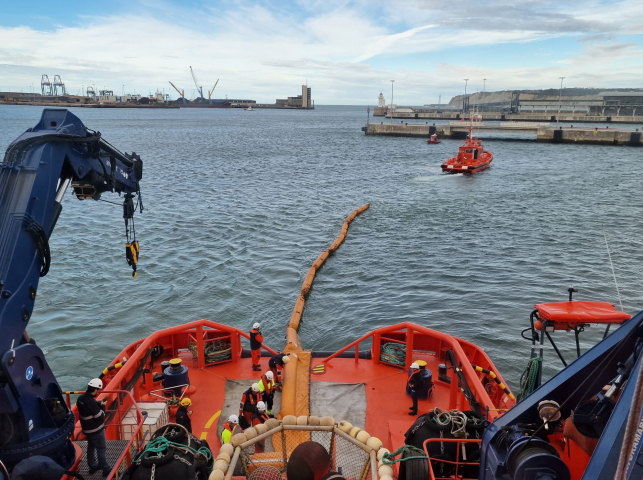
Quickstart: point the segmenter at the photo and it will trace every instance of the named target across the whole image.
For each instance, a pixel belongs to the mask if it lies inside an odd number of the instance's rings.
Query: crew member
[[[266,413],[266,405],[263,401],[259,401],[256,406],[256,408],[251,423],[252,427],[265,423],[270,417]],[[263,453],[265,450],[265,440],[261,440],[255,444],[255,453]]]
[[[415,416],[418,414],[418,391],[421,387],[422,381],[419,374],[420,370],[418,364],[414,362],[410,365],[411,372],[407,380],[407,385],[409,389],[413,404],[408,415]]]
[[[281,353],[272,357],[269,361],[269,367],[274,375],[277,384],[281,383],[280,378],[280,371],[290,360],[289,354]]]
[[[101,469],[104,477],[108,476],[112,469],[108,463],[106,457],[107,444],[106,443],[104,419],[105,421],[105,405],[108,399],[105,396],[99,403],[96,398],[104,386],[102,380],[95,378],[89,382],[86,392],[78,397],[77,402],[77,406],[81,427],[87,441],[87,461],[90,475]]]
[[[262,401],[267,405],[267,409],[266,413],[269,415],[272,415],[272,410],[274,395],[275,387],[274,376],[272,371],[267,371],[261,378],[258,383],[259,389],[262,395]]]
[[[239,417],[243,416],[243,417],[247,422],[247,426],[251,425],[253,415],[257,404],[259,400],[260,393],[260,389],[258,383],[253,383],[251,387],[244,392],[240,404],[239,413]]]
[[[241,430],[238,424],[239,420],[237,415],[231,414],[223,426],[223,430],[221,434],[221,444],[230,443],[232,436],[237,433],[241,433]]]
[[[253,371],[261,371],[260,359],[261,357],[261,347],[263,340],[263,336],[260,331],[261,323],[255,323],[250,331],[250,344],[252,360],[252,367]]]
[[[192,411],[187,409],[192,403],[190,399],[186,397],[181,400],[180,405],[177,410],[175,417],[175,423],[181,425],[187,429],[189,433],[192,433],[192,429],[190,416],[192,413]]]

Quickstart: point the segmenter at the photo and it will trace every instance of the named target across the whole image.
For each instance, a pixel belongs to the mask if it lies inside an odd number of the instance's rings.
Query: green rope
[[[208,459],[208,469],[211,465],[212,461],[212,455],[211,450],[203,446],[197,450],[187,445],[170,441],[170,440],[163,436],[159,436],[149,442],[141,452],[136,456],[135,461],[138,461],[145,452],[158,453],[163,453],[169,449],[171,445],[173,445],[182,449],[188,449],[195,453],[201,453]]]
[[[382,456],[382,463],[388,465],[392,465],[396,463],[405,461],[413,459],[426,459],[430,458],[424,455],[424,451],[414,446],[410,445],[403,445],[394,452],[390,452],[386,453]],[[402,454],[407,452],[409,453],[414,452],[418,452],[422,454],[421,456],[412,456],[404,458],[395,459],[394,457]]]
[[[542,358],[538,357],[530,359],[527,366],[520,379],[521,390],[516,400],[520,401],[530,395],[538,386],[537,384],[539,375],[542,368]]]
[[[406,364],[406,345],[392,342],[389,342],[382,345],[380,349],[380,361],[382,361],[391,364],[403,366]]]

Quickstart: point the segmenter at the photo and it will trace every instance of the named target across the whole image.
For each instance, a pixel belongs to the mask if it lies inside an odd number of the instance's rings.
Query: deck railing
[[[106,415],[113,413],[112,420],[105,424],[105,429],[114,428],[118,436],[122,437],[124,431],[121,427],[125,427],[125,424],[120,423],[126,413],[131,410],[131,406],[135,407],[136,415],[136,425],[128,424],[127,427],[135,429],[131,432],[131,437],[115,463],[107,479],[119,479],[120,467],[123,467],[123,471],[131,465],[132,461],[132,446],[136,440],[136,452],[141,447],[144,441],[144,437],[141,431],[145,418],[139,408],[131,392],[123,390],[114,390],[106,389],[101,391],[101,396],[108,399],[108,403],[109,407],[113,407],[115,402],[116,408],[106,408]],[[86,393],[83,391],[69,391],[64,393],[66,397],[66,402],[69,407],[71,401],[70,396],[74,394],[81,394]],[[82,432],[77,435],[76,441],[82,440],[84,436]],[[127,407],[125,408],[125,399],[129,400]],[[121,437],[117,440],[124,440]]]
[[[480,461],[466,461],[466,455],[461,461],[461,452],[465,452],[466,444],[476,444],[481,445],[482,439],[437,438],[432,438],[424,441],[423,448],[428,460],[429,480],[449,480],[453,479],[468,480],[477,480]],[[456,456],[455,461],[442,459],[432,459],[428,451],[427,445],[431,443],[441,443],[442,445],[456,443]],[[445,475],[436,477],[433,468],[432,461],[442,465],[451,466],[448,470],[449,472],[448,476]],[[478,469],[471,469],[476,471],[475,476],[469,476],[465,477],[461,472],[462,466],[478,467]]]
[[[341,354],[353,348],[355,349],[355,363],[359,362],[359,347],[361,343],[372,339],[372,357],[370,361],[374,363],[389,363],[380,361],[380,351],[382,344],[390,342],[406,344],[406,357],[404,365],[396,365],[408,371],[413,360],[414,349],[425,351],[431,351],[441,358],[446,350],[452,350],[469,386],[472,390],[476,399],[488,413],[490,421],[502,414],[500,410],[501,405],[496,405],[491,399],[471,364],[473,360],[478,364],[485,364],[497,372],[490,359],[479,347],[441,332],[408,322],[402,323],[377,329],[363,336],[321,361],[325,363],[329,362]],[[450,384],[450,408],[455,408],[458,397],[461,393],[458,381],[452,380]],[[507,399],[506,405],[501,406],[512,407],[516,401]],[[473,358],[469,358],[463,348],[464,344]],[[504,382],[498,373],[498,378]]]

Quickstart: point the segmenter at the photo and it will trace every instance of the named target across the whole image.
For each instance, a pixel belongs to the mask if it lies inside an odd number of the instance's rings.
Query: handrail
[[[396,332],[404,330],[430,335],[434,338],[438,339],[446,344],[453,350],[457,360],[462,364],[461,369],[465,377],[473,391],[476,398],[483,406],[495,406],[476,374],[458,340],[450,335],[409,322],[402,322],[402,323],[380,328],[372,331],[349,344],[325,359],[321,360],[324,364],[328,362],[349,349],[355,347],[356,351],[356,361],[358,361],[359,347],[359,343],[377,334],[382,334]],[[478,350],[484,355],[488,361],[490,365],[494,365],[491,361],[481,349]],[[502,378],[498,373],[498,378],[506,385]],[[373,352],[373,356],[379,355],[379,352]],[[500,415],[496,415],[491,417],[493,418]],[[409,365],[407,357],[407,367]]]
[[[464,479],[464,477],[458,475],[458,467],[464,465],[478,465],[479,467],[480,461],[479,460],[475,462],[460,461],[460,453],[461,449],[460,444],[465,443],[481,443],[483,439],[471,439],[449,438],[429,438],[423,442],[423,448],[428,460],[429,480],[436,480],[431,463],[431,458],[427,448],[427,444],[432,442],[435,443],[457,443],[456,450],[456,460],[452,461],[443,459],[433,459],[433,461],[453,465],[455,465],[455,473],[453,474],[453,478],[460,478]],[[452,478],[451,475],[447,478]]]
[[[130,450],[133,443],[137,438],[146,418],[142,414],[131,392],[124,390],[110,390],[106,389],[101,391],[101,394],[107,394],[108,398],[113,394],[124,394],[130,397],[132,403],[136,409],[137,417],[137,424],[135,430],[123,451],[116,462],[107,478],[108,480],[113,479],[115,474],[117,474],[119,467]]]
[[[203,327],[209,327],[223,331],[239,334],[247,339],[250,338],[249,334],[236,328],[221,324],[205,319],[199,320],[157,331],[154,332],[141,342],[133,342],[139,346],[128,360],[128,363],[135,364],[140,361],[148,350],[154,346],[158,339],[166,336],[184,332],[191,329],[196,329],[198,335],[202,339]],[[125,376],[129,369],[120,369],[110,381],[108,387],[113,383],[116,385],[125,380]],[[262,347],[273,355],[278,354],[274,350],[262,344]]]

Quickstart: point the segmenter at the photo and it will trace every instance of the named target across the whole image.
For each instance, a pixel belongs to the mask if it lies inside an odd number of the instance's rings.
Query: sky
[[[381,91],[389,104],[394,79],[394,102],[399,105],[424,105],[446,100],[464,92],[467,77],[467,93],[481,91],[486,81],[486,91],[559,88],[561,75],[565,77],[564,87],[643,88],[643,0],[602,1],[596,0],[263,0],[130,0],[102,1],[0,0],[0,91],[40,91],[41,75],[60,75],[70,93],[78,94],[88,85],[124,93],[148,94],[161,91],[177,97],[170,80],[191,99],[196,89],[190,73],[191,65],[205,92],[220,80],[211,98],[239,98],[274,104],[275,99],[300,94],[302,83],[310,86],[315,104],[374,105]]]

